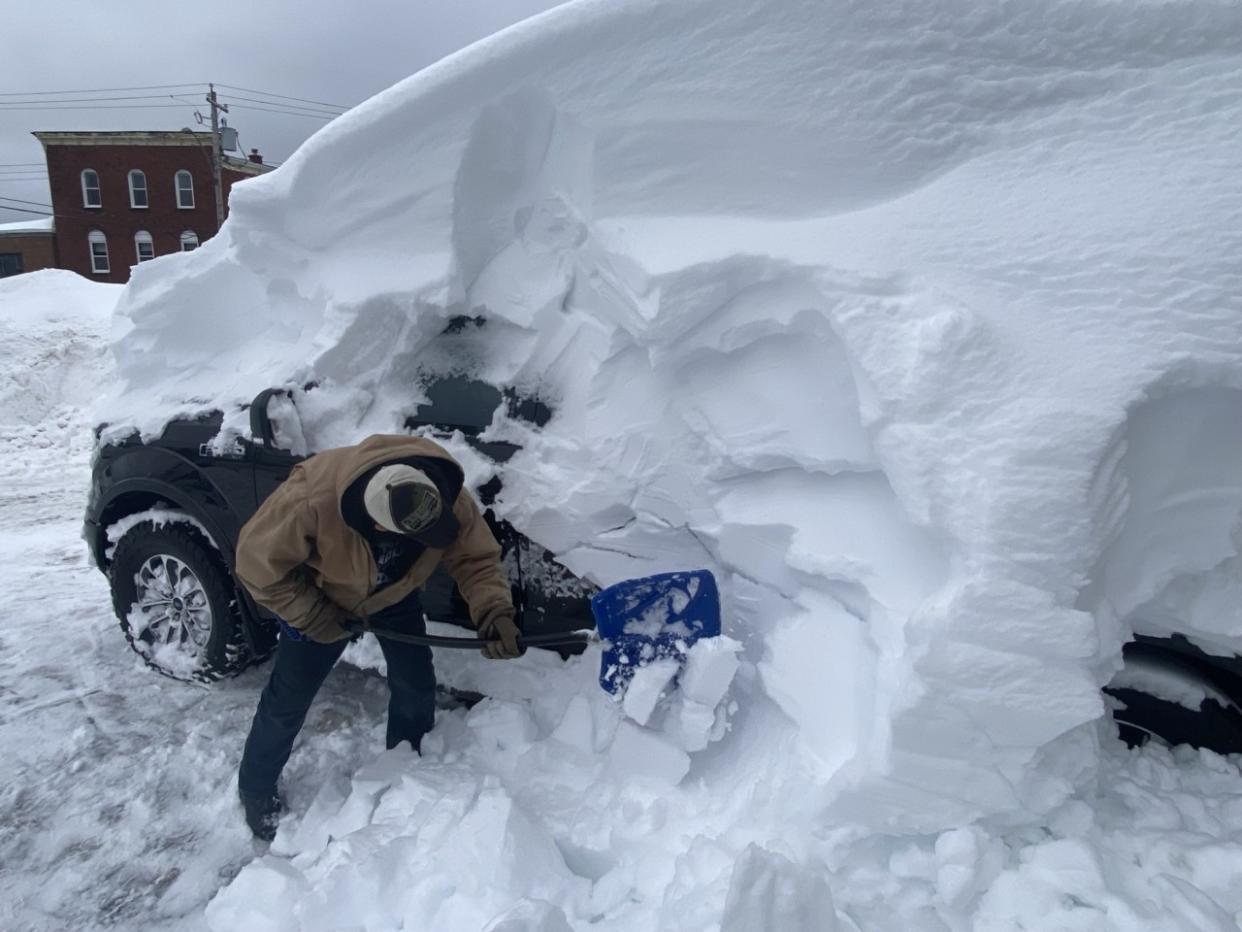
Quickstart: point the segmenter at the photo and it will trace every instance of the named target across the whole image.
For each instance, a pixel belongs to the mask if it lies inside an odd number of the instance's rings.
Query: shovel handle
[[[490,643],[501,643],[475,638],[467,638],[433,635],[416,635],[403,633],[381,628],[364,629],[360,627],[351,627],[346,630],[361,632],[367,630],[379,637],[401,642],[424,646],[457,649],[480,649]],[[593,631],[577,631],[574,632],[551,633],[526,636],[519,636],[518,643],[520,647],[568,646],[585,645],[596,639]]]

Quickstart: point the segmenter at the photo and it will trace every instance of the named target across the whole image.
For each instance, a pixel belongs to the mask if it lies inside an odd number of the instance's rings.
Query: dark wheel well
[[[106,572],[108,568],[108,559],[106,555],[109,545],[107,538],[109,528],[125,517],[155,508],[166,507],[179,510],[180,506],[152,492],[131,492],[116,497],[106,505],[100,515],[98,529],[101,540],[98,552],[105,555],[100,569]]]
[[[1114,709],[1113,716],[1123,740],[1131,746],[1142,745],[1153,736],[1169,744],[1185,744],[1226,754],[1242,753],[1242,711],[1239,707],[1236,678],[1227,670],[1151,638],[1128,646],[1125,653],[1128,670],[1145,669],[1155,672],[1155,680],[1133,677],[1124,670],[1104,691],[1122,706]],[[1183,686],[1207,697],[1196,710],[1174,699]],[[1159,686],[1161,678],[1173,686]]]

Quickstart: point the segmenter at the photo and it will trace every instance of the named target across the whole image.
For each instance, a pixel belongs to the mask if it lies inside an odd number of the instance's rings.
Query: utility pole
[[[224,202],[222,182],[222,164],[223,156],[219,126],[219,112],[228,113],[228,106],[219,104],[214,89],[214,84],[209,84],[209,93],[206,99],[211,109],[212,156],[213,183],[217,222],[217,233],[224,221]]]

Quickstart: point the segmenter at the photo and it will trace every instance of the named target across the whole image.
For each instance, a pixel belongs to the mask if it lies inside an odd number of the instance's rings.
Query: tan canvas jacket
[[[420,555],[405,576],[382,590],[370,593],[378,572],[366,541],[342,516],[342,499],[348,487],[370,469],[383,463],[416,456],[453,459],[443,448],[429,440],[401,435],[374,435],[359,445],[322,452],[295,466],[290,476],[264,503],[240,531],[235,572],[256,601],[316,641],[331,642],[348,636],[340,623],[346,619],[362,619],[399,601],[424,584],[441,560],[460,589],[476,627],[501,614],[514,615],[508,578],[500,563],[500,548],[470,492],[463,488],[452,508],[461,528],[454,542],[446,549],[429,548]]]

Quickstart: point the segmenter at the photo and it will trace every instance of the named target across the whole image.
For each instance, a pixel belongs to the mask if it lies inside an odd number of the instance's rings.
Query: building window
[[[155,257],[152,235],[146,231],[139,231],[135,236],[137,259],[139,263],[151,260]]]
[[[139,170],[130,170],[129,177],[130,200],[132,208],[148,208],[148,201],[147,184],[145,174]]]
[[[0,253],[0,278],[21,274],[24,270],[23,257],[22,253]]]
[[[90,232],[88,239],[90,248],[92,272],[96,274],[110,274],[110,267],[106,237],[101,231],[95,230]]]
[[[198,236],[192,231],[186,231],[181,234],[180,241],[182,252],[191,251],[197,248],[199,244]]]
[[[181,170],[176,173],[176,184],[177,204],[179,209],[193,209],[195,205],[192,174],[186,170]]]
[[[88,169],[81,172],[81,182],[84,208],[98,208],[102,206],[99,176],[94,170]]]

